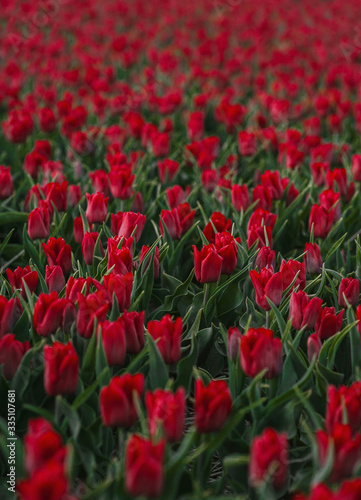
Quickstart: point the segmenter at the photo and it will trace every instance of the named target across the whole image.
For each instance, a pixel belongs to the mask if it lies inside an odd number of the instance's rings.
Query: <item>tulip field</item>
[[[0,408],[0,500],[40,500],[361,500],[361,24],[361,5],[356,0],[197,0],[0,0]]]

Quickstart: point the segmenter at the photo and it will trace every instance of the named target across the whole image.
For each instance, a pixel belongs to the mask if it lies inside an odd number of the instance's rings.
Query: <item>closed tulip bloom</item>
[[[359,333],[361,338],[361,305],[359,305],[356,310],[356,320],[358,320],[357,327]]]
[[[297,331],[304,327],[308,329],[314,328],[319,316],[322,311],[322,299],[314,296],[311,300],[306,293],[302,291],[292,293],[289,305],[289,318],[292,318],[292,325]]]
[[[282,198],[284,189],[283,188],[281,179],[279,171],[273,171],[267,170],[261,176],[261,181],[262,185],[266,187],[270,191],[272,198],[278,200]]]
[[[195,426],[198,433],[208,433],[215,432],[223,428],[228,418],[232,408],[232,398],[227,383],[223,380],[213,380],[205,387],[201,379],[197,379],[195,383],[195,401],[194,405],[195,411]]]
[[[316,431],[316,437],[319,453],[319,458],[322,466],[326,463],[332,445],[334,450],[334,458],[330,476],[331,482],[337,482],[345,478],[352,476],[356,466],[359,461],[361,450],[361,434],[357,433],[353,438],[351,426],[347,425],[336,423],[330,433],[320,430]]]
[[[110,366],[123,364],[125,358],[126,352],[126,336],[124,330],[118,321],[105,321],[100,324],[98,328],[98,333],[101,329],[102,337],[102,341],[104,350],[108,365]]]
[[[113,234],[117,235],[121,237],[129,238],[135,230],[134,237],[136,242],[138,242],[142,233],[144,225],[146,220],[146,216],[140,213],[126,212],[119,212],[116,214],[111,214],[111,229]]]
[[[175,208],[184,203],[188,195],[190,190],[188,186],[186,189],[187,190],[183,190],[181,186],[177,185],[176,185],[169,188],[167,188],[166,191],[168,203],[171,209]]]
[[[264,369],[268,369],[264,378],[271,379],[280,374],[282,370],[282,344],[280,338],[273,338],[273,330],[262,328],[251,328],[241,337],[240,348],[240,356],[242,368],[246,375],[253,378]]]
[[[157,389],[153,393],[149,392],[146,393],[145,401],[148,415],[148,424],[150,435],[154,438],[160,428],[166,440],[172,443],[179,442],[183,437],[185,425],[185,416],[186,404],[185,389],[181,386],[174,394],[168,390]]]
[[[242,335],[240,331],[237,327],[231,327],[228,329],[227,336],[227,341],[228,355],[230,359],[234,362],[236,361],[239,356],[240,342]]]
[[[124,332],[126,340],[126,348],[128,353],[132,354],[136,354],[140,352],[144,347],[145,342],[144,335],[144,323],[145,311],[138,312],[134,311],[129,312],[125,311],[122,315],[117,321],[120,327]]]
[[[257,255],[255,263],[255,267],[256,267],[260,270],[264,268],[268,268],[272,270],[274,270],[276,261],[276,254],[274,250],[267,246],[263,246],[259,251]]]
[[[45,201],[40,201],[38,207],[31,211],[29,215],[28,224],[28,233],[29,237],[33,240],[38,239],[44,239],[49,236],[50,228],[50,215],[48,207]]]
[[[361,382],[358,381],[353,383],[350,387],[345,386],[341,386],[338,388],[332,385],[328,385],[328,390],[326,416],[326,429],[328,433],[331,433],[336,423],[342,424],[346,415],[346,419],[354,435],[361,430]]]
[[[0,200],[3,200],[9,197],[13,194],[14,189],[12,177],[10,171],[10,167],[6,167],[2,165],[0,165]]]
[[[37,470],[27,479],[21,480],[17,485],[17,490],[22,500],[48,499],[61,500],[64,498],[68,498],[70,500],[76,500],[68,495],[69,487],[68,481],[64,472],[64,465],[56,461],[49,460],[44,466]]]
[[[343,307],[348,307],[347,303],[354,307],[359,303],[359,283],[358,279],[354,278],[343,278],[340,283],[338,293],[338,303]]]
[[[98,322],[102,322],[106,319],[106,315],[110,305],[105,301],[105,297],[103,292],[98,291],[84,297],[81,293],[78,293],[77,297],[79,309],[77,315],[76,324],[78,332],[80,335],[87,339],[91,337],[93,333],[95,320]]]
[[[262,488],[268,482],[275,491],[279,491],[285,487],[287,483],[288,473],[288,439],[286,433],[277,433],[273,428],[266,428],[261,435],[254,438],[251,444],[250,454],[249,479],[252,486],[257,489]]]
[[[16,289],[20,290],[22,298],[26,298],[26,294],[23,283],[24,281],[32,294],[36,290],[38,279],[38,275],[37,271],[31,271],[29,264],[23,268],[17,267],[13,272],[8,268],[6,272],[13,293]]]
[[[255,291],[255,297],[257,305],[267,311],[271,310],[271,307],[268,302],[267,298],[271,300],[275,305],[279,305],[282,299],[283,287],[282,276],[280,272],[274,273],[270,269],[264,268],[259,273],[254,270],[250,271],[250,275]]]
[[[128,493],[133,497],[137,497],[156,498],[160,496],[164,487],[164,469],[163,465],[165,446],[165,441],[162,440],[155,444],[151,441],[137,435],[132,435],[127,444],[126,450],[125,467],[125,486]]]
[[[315,332],[308,337],[307,342],[307,354],[308,360],[311,362],[315,356],[316,360],[317,359],[322,346],[322,343],[319,337]]]
[[[122,165],[120,166],[113,166],[109,173],[109,178],[110,188],[112,195],[116,198],[124,200],[129,199],[132,195],[132,186],[136,175],[132,175],[132,168],[126,165]]]
[[[253,226],[268,226],[273,230],[277,219],[277,215],[265,210],[258,208],[252,214],[248,222],[247,229],[247,237],[249,232]]]
[[[14,334],[9,333],[3,336],[0,340],[0,363],[2,370],[2,374],[5,379],[11,380],[17,371],[23,357],[30,348],[30,345],[28,341],[22,343],[16,339]]]
[[[334,214],[334,209],[328,210],[323,206],[321,206],[314,204],[311,210],[309,221],[309,227],[310,233],[313,225],[313,233],[315,238],[319,237],[320,238],[325,239],[328,235],[331,229],[333,224]]]
[[[165,226],[169,234],[172,239],[179,239],[181,234],[181,225],[178,212],[175,208],[171,210],[162,210],[160,217],[160,232],[164,238],[164,226]]]
[[[306,243],[305,247],[305,251],[304,260],[306,267],[306,273],[316,274],[320,273],[323,263],[321,255],[319,246],[316,244]]]
[[[123,276],[127,274],[132,272],[133,268],[133,260],[131,251],[127,247],[123,247],[123,248],[111,250],[109,253],[108,264],[108,270],[112,269],[112,272]]]
[[[89,278],[81,278],[83,277],[75,278],[70,276],[67,283],[65,293],[65,298],[75,304],[77,300],[77,294],[82,292],[84,288],[85,295],[89,294],[91,283],[92,285],[92,278],[88,277]]]
[[[45,269],[45,282],[47,286],[50,293],[53,291],[60,293],[65,286],[65,280],[63,272],[61,267],[57,265],[53,266],[47,265]]]
[[[137,374],[133,375],[126,373],[125,375],[113,377],[108,386],[103,387],[100,393],[100,404],[101,416],[103,424],[108,427],[121,427],[128,429],[134,425],[138,419],[138,412],[134,400],[135,394],[139,397],[142,395],[144,387],[144,374]]]
[[[242,210],[245,212],[249,206],[250,205],[250,201],[249,196],[247,185],[242,185],[234,184],[232,187],[231,195],[231,199],[233,207],[239,212]]]
[[[262,185],[258,185],[254,187],[252,194],[252,201],[253,203],[257,201],[258,201],[257,206],[257,208],[261,208],[261,209],[270,211],[272,207],[273,200],[271,192],[268,188]]]
[[[102,223],[106,220],[107,212],[109,198],[104,196],[104,194],[100,192],[96,192],[95,194],[86,193],[87,201],[87,208],[85,214],[89,223],[89,224],[98,223]]]
[[[282,260],[280,268],[280,272],[282,276],[283,286],[283,290],[286,290],[291,284],[294,281],[292,289],[298,286],[300,290],[304,289],[306,285],[306,267],[304,262],[299,262],[295,260],[287,260],[289,261]]]
[[[83,240],[84,236],[84,229],[82,217],[79,216],[74,218],[74,223],[73,228],[74,238],[76,243],[81,244]]]
[[[61,394],[66,394],[75,392],[78,379],[79,358],[71,342],[65,345],[59,342],[54,342],[52,346],[44,345],[44,384],[45,390],[49,396],[55,396]]]
[[[103,277],[104,288],[108,294],[109,300],[112,304],[113,298],[114,293],[118,301],[119,311],[121,312],[130,307],[131,303],[131,297],[133,281],[133,273],[127,273],[123,275],[112,272]]]
[[[352,156],[352,160],[351,171],[353,177],[356,182],[361,182],[361,154],[356,154]]]
[[[98,232],[85,232],[84,236],[82,240],[81,248],[84,260],[86,265],[92,265],[94,257],[94,253],[97,240],[98,240],[99,234]],[[100,247],[102,250],[102,245],[100,241]]]
[[[173,322],[170,315],[166,314],[160,321],[150,321],[147,326],[147,328],[151,336],[155,341],[158,340],[157,344],[156,344],[166,364],[174,364],[178,362],[181,356],[181,338],[183,326],[182,318],[178,318]]]
[[[227,275],[232,274],[235,269],[237,264],[238,254],[238,250],[237,246],[236,241],[240,242],[239,238],[236,240],[230,233],[226,232],[222,232],[215,235],[215,245],[217,252],[223,259],[221,273]]]
[[[34,307],[33,322],[35,330],[40,336],[49,336],[55,333],[57,329],[61,327],[63,323],[63,317],[64,309],[68,301],[65,299],[59,299],[57,291],[54,291],[49,294],[41,293]]]
[[[0,339],[4,335],[13,331],[13,328],[20,317],[22,312],[22,307],[20,302],[18,298],[8,299],[2,295],[0,295]]]
[[[70,244],[66,244],[64,238],[55,238],[51,237],[46,244],[43,242],[42,247],[47,258],[49,266],[54,266],[59,265],[62,269],[65,276],[71,271],[72,265],[71,255],[72,255]]]
[[[162,161],[158,161],[157,166],[158,164],[158,168],[159,178],[161,183],[171,182],[177,173],[179,168],[179,163],[173,160],[170,159],[166,159]]]
[[[200,252],[194,244],[193,247],[195,263],[195,275],[197,280],[201,283],[208,283],[217,282],[221,275],[223,263],[223,259],[218,253],[216,248],[214,244],[204,245]]]
[[[67,449],[62,444],[61,436],[56,432],[48,421],[42,418],[38,418],[34,419],[30,419],[27,433],[24,438],[25,464],[25,468],[28,474],[31,475],[50,461],[58,463],[60,465],[64,464]]]
[[[315,328],[316,333],[317,333],[322,341],[329,338],[337,333],[341,330],[344,311],[344,308],[336,315],[334,307],[325,307],[322,311],[316,323]]]

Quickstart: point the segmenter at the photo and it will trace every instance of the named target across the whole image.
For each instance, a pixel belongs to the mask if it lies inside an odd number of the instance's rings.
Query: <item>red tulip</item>
[[[49,336],[55,333],[57,329],[64,326],[64,314],[67,309],[68,304],[74,311],[74,306],[66,299],[59,299],[57,291],[54,291],[49,294],[41,293],[35,305],[34,310],[33,320],[35,331],[41,336]]]
[[[79,358],[71,342],[65,345],[59,342],[54,342],[52,346],[44,345],[44,360],[45,364],[44,369],[44,384],[45,390],[49,396],[55,396],[59,394],[66,394],[75,392],[77,384],[78,378]]]
[[[321,340],[327,339],[334,335],[341,330],[344,311],[343,308],[336,316],[334,307],[325,307],[321,312],[319,317],[315,326],[315,331],[319,336]]]
[[[205,227],[203,231],[204,234],[210,243],[215,243],[215,232],[212,226],[214,226],[217,232],[230,231],[232,226],[232,221],[226,218],[222,213],[218,212],[214,212],[211,217],[209,223]]]
[[[17,297],[12,299],[7,299],[2,295],[0,295],[0,338],[4,336],[4,335],[13,331],[13,328],[20,317],[22,312],[22,307],[20,302]]]
[[[31,211],[29,215],[28,224],[28,234],[31,239],[43,239],[49,237],[50,227],[50,215],[49,211],[48,206],[45,201],[39,201],[38,207]]]
[[[3,200],[8,198],[13,194],[14,190],[13,182],[12,177],[10,171],[10,167],[6,167],[2,165],[0,165],[0,200]]]
[[[126,165],[122,165],[120,166],[112,166],[112,167],[109,173],[109,178],[110,188],[112,195],[116,198],[124,200],[129,199],[132,195],[132,186],[136,175],[132,175],[132,168]]]
[[[14,334],[9,334],[4,335],[0,340],[0,365],[2,365],[2,374],[4,378],[8,380],[12,379],[16,372],[20,364],[23,357],[30,348],[30,345],[28,341],[22,343],[16,339]]]
[[[103,276],[103,281],[104,285],[101,289],[106,290],[110,301],[112,304],[113,298],[114,293],[118,301],[119,311],[121,312],[130,307],[131,301],[131,297],[133,281],[133,273],[127,273],[123,276],[112,272]]]
[[[65,286],[65,280],[63,272],[61,267],[57,265],[53,266],[47,265],[45,269],[45,282],[47,286],[50,294],[53,291],[60,293]]]
[[[268,302],[267,298],[271,300],[275,305],[279,305],[282,299],[283,285],[281,272],[275,273],[269,269],[265,268],[258,272],[254,270],[250,271],[250,275],[255,291],[255,297],[257,305],[267,311],[271,309],[271,307]]]
[[[309,227],[310,233],[313,225],[313,233],[315,238],[319,237],[325,239],[328,235],[332,227],[334,215],[334,209],[328,210],[322,206],[314,204],[311,210],[309,221]]]
[[[355,307],[359,302],[359,283],[358,279],[354,278],[343,278],[340,283],[338,293],[338,303],[343,307],[347,307],[347,303]]]
[[[122,315],[117,321],[119,324],[119,328],[121,328],[124,333],[126,340],[126,348],[128,353],[133,354],[137,354],[143,349],[144,345],[144,322],[145,312],[134,312],[136,311],[129,312],[125,311]]]
[[[98,333],[101,329],[102,337],[102,341],[104,350],[108,365],[110,366],[123,364],[126,354],[126,334],[125,332],[118,320],[118,321],[105,321],[99,324]]]
[[[322,347],[322,343],[319,337],[316,333],[312,333],[309,337],[307,341],[307,354],[308,360],[311,362],[315,356],[317,358]]]
[[[195,275],[197,280],[201,283],[209,283],[216,282],[219,280],[222,270],[223,263],[223,259],[218,253],[216,248],[214,244],[210,244],[205,246],[199,252],[195,245],[193,245],[194,256],[195,262]]]
[[[91,337],[93,333],[95,321],[100,322],[105,320],[109,305],[107,301],[105,301],[104,292],[98,291],[88,295],[85,297],[80,293],[78,293],[77,297],[79,309],[77,315],[76,324],[78,332],[80,335],[87,339]]]
[[[107,212],[109,198],[102,193],[98,192],[93,194],[86,193],[87,201],[87,208],[85,214],[89,223],[89,224],[98,223],[102,223],[106,220]]]
[[[116,214],[111,214],[111,229],[114,235],[123,236],[128,239],[133,233],[135,230],[134,237],[136,242],[138,242],[142,233],[144,225],[146,220],[146,216],[139,213],[127,212],[119,212]]]
[[[98,232],[85,232],[84,236],[82,240],[81,248],[85,263],[90,266],[93,262],[94,257],[94,253],[99,234]],[[100,250],[104,256],[104,251],[100,240],[99,242]]]
[[[195,411],[195,425],[198,433],[210,433],[220,430],[225,425],[232,408],[232,400],[227,383],[223,380],[213,380],[205,387],[201,379],[197,379],[195,383],[195,401],[194,405]]]
[[[228,356],[233,362],[237,362],[236,361],[239,356],[240,348],[240,342],[242,335],[241,333],[237,327],[232,327],[228,328],[227,337]]]
[[[23,283],[24,281],[32,294],[36,290],[38,279],[38,275],[37,271],[31,271],[29,264],[23,268],[17,267],[13,273],[9,268],[6,271],[7,276],[13,292],[17,289],[20,290],[22,298],[26,298],[26,294]]]
[[[353,177],[356,182],[361,182],[361,154],[355,154],[354,156],[353,154],[352,161],[351,172]]]
[[[232,187],[231,197],[232,205],[239,213],[242,209],[245,213],[250,204],[249,195],[247,185],[242,185],[234,184]]]
[[[173,160],[169,159],[166,159],[162,161],[158,161],[157,165],[158,165],[159,178],[161,183],[167,183],[171,182],[177,173],[179,168],[179,163]]]
[[[132,253],[128,248],[124,246],[124,247],[111,250],[109,253],[108,264],[108,270],[112,269],[112,273],[118,274],[122,276],[126,275],[127,273],[131,273],[133,269],[133,264]]]
[[[307,273],[316,274],[320,273],[323,263],[321,255],[319,246],[317,244],[307,243],[306,242],[305,249],[304,262],[306,266]]]
[[[150,247],[143,245],[140,256],[139,263],[140,265],[144,260],[146,261],[144,265],[143,266],[143,272],[145,272],[149,266],[151,258],[150,254],[147,256],[148,251],[149,253]],[[153,277],[155,281],[159,276],[159,248],[158,245],[155,249],[154,254],[154,268]]]
[[[160,321],[150,321],[147,326],[150,335],[155,341],[159,340],[156,344],[166,364],[176,364],[179,360],[181,356],[181,338],[183,326],[182,318],[178,318],[173,322],[170,315],[166,314]]]
[[[345,386],[341,386],[337,389],[334,385],[328,385],[328,393],[326,415],[326,428],[328,433],[332,433],[332,430],[337,423],[341,425],[346,417],[348,423],[354,434],[360,431],[361,425],[361,382],[355,382],[349,387]]]
[[[359,459],[361,451],[361,434],[357,433],[353,439],[352,434],[352,430],[350,426],[336,423],[329,434],[322,430],[316,431],[316,439],[318,444],[319,456],[322,467],[327,460],[330,452],[330,448],[333,444],[334,454],[334,458],[330,478],[332,482],[337,482],[344,478],[351,477]]]
[[[267,246],[263,246],[259,251],[257,255],[255,263],[255,267],[259,270],[263,269],[264,268],[268,268],[272,270],[273,271],[275,266],[276,260],[276,254],[274,250],[271,250],[271,248]]]
[[[297,287],[301,290],[305,289],[306,283],[306,267],[304,262],[301,263],[295,260],[287,260],[289,261],[282,260],[280,268],[280,272],[282,276],[283,286],[283,290],[286,290],[291,284],[297,274],[297,277],[293,284],[292,289]]]
[[[68,500],[76,500],[66,493],[70,488],[64,472],[64,465],[53,461],[49,461],[42,467],[34,472],[29,479],[21,480],[17,485],[17,492],[19,493],[22,500],[48,499],[57,500],[61,500],[64,498],[68,498]]]
[[[33,475],[36,471],[40,469],[49,462],[56,463],[63,467],[67,450],[65,446],[63,446],[61,436],[53,429],[51,424],[43,418],[29,419],[28,431],[24,438],[25,464],[25,469],[29,475]]]
[[[127,444],[126,450],[125,469],[125,484],[127,492],[133,497],[144,496],[148,498],[155,498],[160,496],[163,490],[164,484],[164,476],[163,463],[165,447],[165,441],[161,440],[156,444],[138,435],[132,435]]]
[[[246,375],[253,378],[264,369],[268,369],[264,378],[271,379],[280,374],[282,370],[282,344],[280,338],[273,338],[273,331],[265,328],[251,328],[241,337],[240,348],[240,356],[242,368]]]
[[[59,265],[62,269],[65,276],[70,272],[72,268],[72,264],[71,255],[72,254],[70,245],[66,244],[63,238],[55,238],[51,237],[46,244],[44,242],[42,245],[43,250],[47,257],[48,263],[50,266],[54,266]]]
[[[277,491],[281,490],[286,486],[288,474],[288,440],[286,432],[278,434],[273,428],[267,428],[261,435],[254,438],[251,444],[250,454],[249,479],[252,486],[256,488],[263,488],[265,483],[269,482],[273,489]]]
[[[297,331],[304,327],[308,329],[314,328],[319,317],[322,312],[322,299],[317,297],[309,298],[306,293],[302,291],[292,293],[289,305],[289,318],[292,318],[292,325]]]
[[[160,427],[167,441],[172,443],[179,442],[184,434],[186,405],[185,388],[181,387],[173,394],[171,391],[158,389],[152,393],[147,391],[145,401],[148,414],[148,423],[150,435],[155,438]]]
[[[140,397],[143,392],[144,384],[144,374],[137,374],[133,375],[126,373],[125,375],[113,377],[108,386],[103,387],[100,393],[100,408],[103,425],[110,427],[122,427],[127,429],[133,426],[138,419],[138,413],[134,401],[135,396]]]
[[[79,216],[74,218],[74,223],[73,227],[74,237],[76,243],[81,244],[83,240],[84,236],[84,229],[82,217]]]

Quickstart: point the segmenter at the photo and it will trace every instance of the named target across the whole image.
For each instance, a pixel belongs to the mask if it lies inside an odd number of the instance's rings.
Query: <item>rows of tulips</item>
[[[66,0],[2,0],[0,55],[0,236],[0,498],[14,498],[9,477],[9,441],[15,441],[16,497],[25,500],[201,499],[274,500],[359,500],[361,496],[361,269],[360,212],[361,158],[360,49],[356,1],[267,0],[258,5],[248,0],[191,1],[83,0],[74,5]],[[8,430],[8,391],[15,395],[15,438]]]

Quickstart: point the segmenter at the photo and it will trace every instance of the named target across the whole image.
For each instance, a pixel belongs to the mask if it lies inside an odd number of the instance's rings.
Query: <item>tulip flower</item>
[[[186,406],[185,389],[181,387],[173,394],[171,391],[158,389],[152,393],[147,391],[145,400],[148,416],[148,421],[149,431],[151,436],[156,436],[158,429],[160,428],[166,440],[172,443],[180,442],[184,433]]]
[[[273,338],[273,330],[262,328],[251,328],[241,337],[240,346],[240,358],[242,368],[246,375],[252,378],[265,369],[268,369],[264,378],[271,379],[280,374],[282,370],[282,344],[280,338]]]
[[[216,248],[214,244],[205,245],[200,252],[194,244],[192,248],[194,252],[195,268],[195,275],[197,280],[201,283],[208,283],[217,282],[221,275],[223,263],[223,259],[218,253]]]
[[[98,223],[102,223],[106,220],[107,212],[109,198],[104,196],[104,194],[100,192],[96,192],[98,193],[92,194],[86,193],[87,203],[87,208],[85,214],[89,223],[89,224]]]
[[[217,431],[223,427],[227,420],[232,408],[232,400],[228,386],[226,382],[222,380],[213,380],[205,387],[201,379],[197,379],[195,383],[195,425],[198,433],[209,433]]]
[[[30,345],[28,341],[23,342],[23,343],[16,339],[14,334],[8,334],[4,335],[0,340],[0,363],[2,370],[2,374],[5,379],[11,380],[17,371],[23,357],[30,348]]]
[[[178,318],[173,322],[170,315],[166,314],[160,321],[150,321],[147,326],[149,333],[154,340],[157,340],[157,346],[166,364],[174,364],[178,362],[181,356],[181,338],[183,326],[182,318]]]
[[[250,271],[250,275],[255,291],[255,297],[257,305],[267,311],[271,310],[271,306],[268,304],[267,298],[271,300],[275,305],[279,305],[282,299],[283,285],[282,276],[280,272],[274,273],[270,269],[264,268],[259,273],[254,270]]]
[[[71,342],[65,345],[59,342],[54,342],[52,346],[44,345],[44,384],[45,390],[49,396],[55,396],[61,394],[66,394],[75,392],[77,386],[79,361],[78,356]]]

